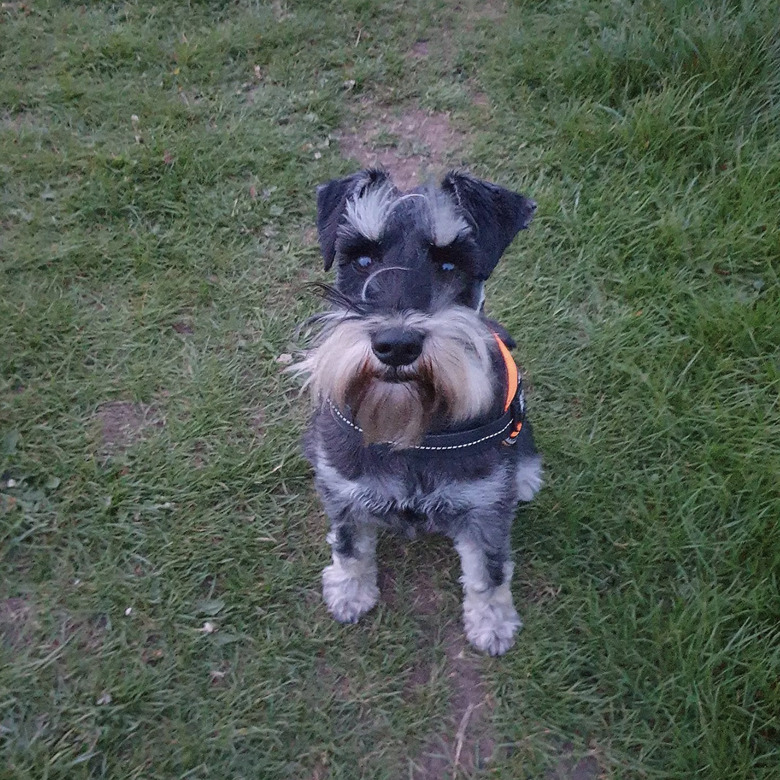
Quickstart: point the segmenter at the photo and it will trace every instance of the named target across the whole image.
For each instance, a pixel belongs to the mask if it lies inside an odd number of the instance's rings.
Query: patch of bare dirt
[[[0,126],[5,129],[17,132],[24,130],[32,130],[41,127],[41,124],[37,117],[30,111],[23,111],[12,113],[6,111],[0,114]]]
[[[308,776],[308,780],[324,780],[329,776],[328,767],[325,758],[318,758],[314,765],[310,775]]]
[[[423,59],[429,55],[429,43],[427,39],[422,39],[415,42],[410,49],[409,56],[415,59]]]
[[[295,18],[295,13],[290,10],[289,5],[285,0],[273,0],[271,7],[277,22],[283,22]]]
[[[598,760],[592,751],[587,755],[578,759],[574,754],[574,744],[565,742],[561,747],[562,756],[554,768],[549,770],[545,774],[545,780],[598,780],[605,776]]]
[[[411,757],[413,770],[410,776],[415,780],[436,780],[455,777],[458,772],[468,774],[484,766],[494,752],[495,740],[491,727],[494,702],[482,678],[483,657],[470,647],[465,637],[459,611],[455,620],[445,605],[446,596],[433,580],[431,573],[443,565],[458,565],[451,549],[444,555],[440,546],[434,543],[425,545],[415,566],[411,592],[415,614],[422,630],[429,638],[441,634],[445,654],[444,674],[449,688],[447,707],[449,725],[443,733],[433,732],[425,737],[424,746],[418,755]],[[405,697],[410,697],[430,682],[434,669],[429,663],[421,663],[410,670],[404,690]],[[392,589],[382,589],[383,598],[395,599],[396,574],[391,570],[384,570],[380,575],[381,584]]]
[[[464,146],[465,134],[453,127],[447,113],[428,113],[418,108],[393,109],[374,105],[370,99],[364,98],[356,116],[360,118],[341,132],[339,141],[342,155],[357,160],[362,167],[379,167],[388,170],[399,187],[406,189],[418,186],[429,175],[446,167],[453,167],[457,162],[457,154]]]
[[[249,410],[249,426],[257,441],[262,441],[265,435],[266,429],[266,416],[264,410],[260,408],[257,408]]]
[[[362,167],[379,167],[388,170],[399,187],[406,189],[416,187],[430,176],[460,164],[460,155],[467,140],[467,134],[453,127],[449,113],[426,112],[418,106],[407,104],[391,107],[380,104],[369,95],[364,95],[354,106],[351,123],[341,131],[339,142],[342,156],[357,160]],[[455,42],[460,30],[472,31],[479,20],[499,24],[507,12],[506,0],[462,0],[453,6],[442,21],[435,38],[421,38],[413,42],[406,55],[411,66],[430,57],[452,65]],[[474,105],[485,108],[489,106],[489,98],[474,87],[471,92]]]
[[[486,659],[467,643],[459,610],[456,620],[452,620],[441,629],[446,659],[445,673],[451,693],[447,702],[451,727],[444,733],[433,733],[427,737],[424,748],[413,760],[412,780],[438,780],[470,775],[486,766],[496,750],[496,738],[491,725],[495,702],[483,679],[483,669]],[[443,594],[432,580],[430,573],[443,563],[439,554],[428,553],[437,560],[421,561],[414,579],[414,606],[418,619],[426,634],[435,635],[439,629],[439,620],[444,611]],[[562,747],[563,757],[556,771],[564,774],[552,774],[547,780],[596,780],[601,777],[600,764],[593,754],[578,759],[572,756],[572,746],[568,744]],[[533,575],[517,579],[522,603],[544,604],[554,601],[560,594],[561,587]],[[405,695],[409,696],[430,682],[432,669],[422,664],[412,669],[406,683]],[[393,574],[388,572],[384,577],[385,582],[396,583]]]
[[[303,230],[302,237],[302,242],[304,246],[308,247],[316,245],[318,240],[316,228],[312,227],[307,227]]]
[[[41,623],[38,618],[39,612],[34,604],[24,597],[11,597],[0,600],[0,644],[12,650],[17,650],[39,644],[44,638]],[[71,644],[86,653],[93,653],[101,647],[104,641],[108,624],[108,620],[105,614],[97,613],[90,616],[75,616],[64,611],[54,610],[55,628],[45,641],[49,648],[54,649],[66,644]]]
[[[457,776],[458,772],[469,774],[484,767],[494,752],[495,740],[491,728],[491,719],[494,703],[482,679],[482,667],[483,659],[470,648],[458,620],[458,625],[449,625],[443,630],[446,658],[446,675],[450,688],[448,704],[451,726],[444,734],[430,734],[420,755],[413,759],[414,770],[412,776],[416,780],[438,780]],[[423,670],[414,670],[417,679],[425,679]]]
[[[208,448],[206,443],[202,440],[195,440],[192,450],[191,459],[193,467],[198,470],[202,469],[208,464]]]
[[[389,171],[397,185],[404,189],[416,187],[430,176],[461,164],[459,157],[468,139],[467,134],[453,127],[449,113],[423,111],[419,106],[407,103],[392,107],[380,103],[369,94],[364,94],[354,105],[350,122],[340,133],[339,143],[342,156],[357,160],[362,167],[380,167]],[[437,23],[435,36],[415,40],[405,54],[411,68],[430,57],[445,64],[448,70],[453,64],[457,38],[463,31],[471,32],[481,20],[498,25],[507,14],[507,0],[458,0],[449,7]],[[489,98],[475,87],[470,90],[474,105],[485,108],[489,106]]]
[[[433,623],[430,619],[441,614],[443,603],[443,594],[432,580],[431,573],[437,566],[441,566],[441,557],[436,553],[436,560],[428,560],[429,556],[423,555],[422,563],[414,575],[412,588],[413,598],[412,604],[419,621],[425,628],[434,628]]]
[[[185,320],[181,320],[174,322],[171,326],[173,330],[182,335],[190,335],[194,333],[194,326],[191,321]]]
[[[390,608],[394,608],[398,605],[397,582],[397,574],[395,570],[392,566],[388,566],[380,565],[378,572],[377,581],[382,601],[387,604]]]
[[[506,14],[508,9],[506,0],[478,0],[465,3],[465,25],[467,29],[473,26],[475,22],[482,20],[486,20],[494,22],[498,22],[503,19]]]
[[[26,599],[19,597],[13,597],[0,600],[0,641],[7,647],[14,649],[24,646],[38,626],[33,607]]]
[[[32,13],[32,9],[29,3],[19,2],[2,2],[0,5],[0,11],[6,12],[10,14],[14,12],[28,15]]]
[[[162,428],[165,423],[159,411],[153,406],[147,404],[124,401],[111,401],[100,405],[96,414],[100,427],[101,442],[104,453],[110,454],[124,451],[133,444],[140,440],[154,429]]]

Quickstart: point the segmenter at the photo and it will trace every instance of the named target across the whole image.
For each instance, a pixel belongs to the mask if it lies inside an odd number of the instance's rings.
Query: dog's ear
[[[324,270],[329,271],[335,259],[335,247],[338,229],[349,199],[360,197],[361,193],[371,186],[380,185],[389,179],[387,172],[375,169],[367,169],[342,179],[331,180],[317,188],[317,225],[319,240],[324,261]]]
[[[527,228],[536,209],[536,202],[519,194],[490,183],[452,170],[442,181],[442,189],[450,195],[474,228],[474,238],[481,255],[480,265],[475,269],[479,279],[488,279],[503,253],[520,230]]]

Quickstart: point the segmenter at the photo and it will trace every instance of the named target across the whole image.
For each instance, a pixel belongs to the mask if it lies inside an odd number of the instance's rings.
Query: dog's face
[[[429,186],[402,194],[383,171],[364,171],[347,178],[329,182],[318,189],[318,231],[326,270],[336,265],[336,286],[342,306],[327,318],[320,342],[300,367],[309,374],[315,396],[349,408],[363,430],[366,443],[386,441],[399,448],[418,444],[434,418],[456,422],[476,417],[490,407],[494,397],[490,352],[492,334],[480,315],[484,298],[484,284],[514,236],[530,222],[536,204],[523,196],[463,174],[449,173],[439,188]]]

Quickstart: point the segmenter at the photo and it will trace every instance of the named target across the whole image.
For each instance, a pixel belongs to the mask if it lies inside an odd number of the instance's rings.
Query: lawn
[[[548,780],[776,778],[780,772],[780,42],[780,20],[774,0],[537,0],[233,2],[30,2],[0,7],[0,778],[384,780],[487,777]],[[328,559],[324,522],[299,445],[308,407],[284,367],[301,347],[295,327],[321,305],[306,283],[325,279],[313,230],[315,185],[377,160],[410,179],[459,166],[537,199],[538,216],[507,253],[488,287],[488,310],[516,336],[538,443],[545,457],[546,486],[514,526],[515,600],[526,626],[512,652],[499,659],[479,658],[461,638],[457,556],[442,539],[380,543],[381,604],[355,627],[333,623],[321,603],[318,574]]]

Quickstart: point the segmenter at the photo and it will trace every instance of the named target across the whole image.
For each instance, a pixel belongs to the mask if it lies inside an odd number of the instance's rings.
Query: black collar
[[[426,435],[420,444],[405,449],[428,451],[444,451],[457,450],[470,447],[491,445],[500,442],[505,445],[515,445],[525,418],[525,405],[521,381],[518,377],[516,391],[506,411],[499,418],[480,426],[462,431]],[[362,429],[351,419],[351,415],[340,410],[330,400],[328,404],[334,418],[345,428],[362,434]]]

